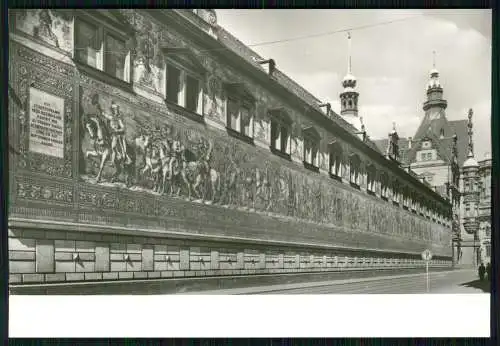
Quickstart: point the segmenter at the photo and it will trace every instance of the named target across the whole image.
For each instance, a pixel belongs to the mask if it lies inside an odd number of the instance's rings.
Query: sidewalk
[[[346,279],[342,280],[320,281],[305,283],[299,283],[278,285],[262,286],[242,288],[227,289],[202,291],[181,293],[176,293],[179,294],[188,295],[192,294],[199,295],[235,295],[254,294],[293,289],[338,285],[375,281],[390,280],[401,278],[424,276],[427,274],[423,273],[418,273],[416,274],[393,275],[374,277]],[[432,276],[441,275],[445,275],[450,273],[465,272],[472,271],[469,269],[455,269],[457,270],[443,271],[431,273]],[[477,290],[469,287],[457,287],[457,293],[469,293]]]

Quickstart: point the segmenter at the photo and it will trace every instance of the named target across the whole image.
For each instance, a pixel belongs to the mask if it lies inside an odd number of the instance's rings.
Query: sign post
[[[430,250],[427,249],[422,252],[422,259],[425,261],[426,265],[426,289],[428,294],[430,290],[429,283],[429,271],[428,269],[430,260],[432,259],[432,254]]]

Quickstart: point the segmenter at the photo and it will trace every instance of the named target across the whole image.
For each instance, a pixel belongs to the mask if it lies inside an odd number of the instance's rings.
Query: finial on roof
[[[349,31],[347,35],[348,43],[348,74],[351,74],[352,70],[351,61],[351,35]]]
[[[473,148],[473,142],[472,138],[473,134],[473,125],[472,121],[473,111],[472,109],[469,109],[468,114],[468,125],[467,123],[468,131],[468,138],[469,136],[468,149],[469,151],[467,157],[474,157]]]
[[[433,54],[433,67],[435,70],[436,66],[436,52],[434,49]]]

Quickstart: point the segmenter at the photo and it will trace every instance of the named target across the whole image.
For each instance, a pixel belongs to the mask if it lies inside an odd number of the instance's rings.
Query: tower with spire
[[[468,113],[468,151],[467,158],[462,167],[463,175],[463,226],[465,233],[462,237],[464,255],[461,256],[463,260],[462,263],[471,263],[476,266],[480,263],[479,251],[480,243],[478,236],[479,224],[478,216],[479,196],[479,179],[478,175],[479,165],[474,156],[473,143],[472,134],[473,136],[473,127],[472,120],[473,112],[471,108]]]
[[[437,52],[433,51],[433,67],[430,73],[430,78],[427,84],[427,99],[424,103],[423,108],[424,111],[434,111],[431,113],[436,113],[438,114],[447,107],[447,101],[443,97],[443,89],[440,82],[439,77],[439,72],[436,67],[436,53]]]
[[[358,115],[358,102],[359,94],[356,90],[357,81],[352,73],[351,54],[351,35],[349,32],[347,37],[348,43],[348,49],[347,74],[343,79],[342,84],[344,91],[340,94],[341,108],[341,114],[345,120],[355,127],[358,131],[362,131],[362,125],[361,120]]]

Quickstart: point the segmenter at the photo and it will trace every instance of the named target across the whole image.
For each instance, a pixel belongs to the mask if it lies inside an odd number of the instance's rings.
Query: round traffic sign
[[[422,252],[422,259],[425,261],[430,261],[432,258],[432,254],[430,250],[427,249]]]

